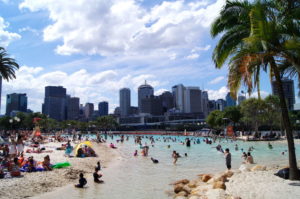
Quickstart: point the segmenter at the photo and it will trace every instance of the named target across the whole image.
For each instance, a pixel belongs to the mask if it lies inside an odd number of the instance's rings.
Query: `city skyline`
[[[3,81],[1,110],[1,114],[5,113],[6,95],[10,93],[27,93],[29,103],[28,107],[34,111],[41,111],[40,105],[43,101],[43,90],[46,85],[62,86],[68,89],[71,95],[79,97],[82,103],[93,102],[96,108],[98,101],[110,101],[110,114],[118,104],[118,89],[125,87],[130,87],[132,96],[132,104],[137,105],[137,89],[146,79],[155,89],[157,95],[179,83],[186,85],[199,86],[201,90],[207,90],[211,99],[225,98],[228,91],[227,86],[227,72],[226,67],[220,70],[216,70],[210,56],[217,40],[212,40],[209,31],[210,24],[224,4],[225,0],[209,0],[205,1],[187,0],[158,0],[152,1],[130,0],[113,0],[108,3],[101,0],[93,0],[94,7],[77,0],[67,2],[51,0],[47,1],[21,0],[1,0],[0,5],[2,12],[0,16],[0,45],[6,48],[9,54],[22,66],[16,74],[18,78],[9,82]],[[272,93],[270,82],[266,73],[261,76],[261,83],[262,97]],[[78,23],[72,23],[74,15],[78,16]],[[296,94],[296,103],[299,103],[299,98]],[[92,18],[88,13],[95,13]]]

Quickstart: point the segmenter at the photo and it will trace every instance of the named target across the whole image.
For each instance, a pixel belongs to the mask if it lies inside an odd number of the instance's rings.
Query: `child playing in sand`
[[[86,185],[87,184],[87,180],[85,179],[83,173],[80,173],[79,176],[80,177],[79,180],[79,184],[75,185],[76,188],[83,188],[85,184]]]
[[[103,183],[103,181],[102,180],[98,180],[103,176],[100,174],[98,174],[98,170],[99,172],[98,168],[95,168],[95,172],[93,174],[95,184],[96,183]]]
[[[96,170],[97,168],[100,172],[101,168],[100,161],[98,161],[97,163]]]

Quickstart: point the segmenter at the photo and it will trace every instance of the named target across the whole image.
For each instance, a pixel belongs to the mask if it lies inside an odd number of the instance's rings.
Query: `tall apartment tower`
[[[183,113],[185,112],[184,107],[184,97],[185,87],[181,84],[177,85],[176,85],[172,87],[172,89],[174,100],[174,106],[179,112]]]
[[[11,116],[11,114],[13,111],[22,112],[26,112],[27,110],[27,98],[26,94],[11,93],[13,94],[7,94],[6,107],[6,114],[7,116]]]
[[[154,95],[154,90],[152,86],[148,85],[146,81],[145,80],[145,84],[144,84],[140,86],[139,85],[138,92],[138,107],[140,111],[141,113],[143,109],[142,108],[142,99],[149,98]]]
[[[294,110],[295,99],[294,82],[292,79],[284,78],[282,80],[282,84],[284,92],[285,97],[287,102],[287,106],[289,110]],[[276,83],[275,81],[272,81],[272,91],[273,95],[277,95],[278,96],[279,94]]]
[[[45,95],[44,102],[42,106],[42,113],[49,116],[50,118],[55,119],[59,121],[62,121],[66,119],[66,88],[64,88],[61,86],[48,86],[46,87],[45,88]]]
[[[80,103],[80,99],[76,97],[72,97],[68,98],[68,100],[67,105],[68,103],[67,110],[67,119],[70,120],[78,120],[79,118],[80,108],[79,110]]]
[[[92,103],[86,103],[84,109],[84,115],[87,120],[91,119],[94,112],[94,104]]]
[[[109,105],[107,101],[102,101],[104,102],[100,102],[98,105],[99,116],[101,117],[102,116],[106,116],[108,115]]]
[[[130,113],[131,102],[130,93],[130,89],[128,88],[122,88],[119,93],[120,97],[119,95],[120,105],[120,113],[121,117],[125,117],[129,115]]]
[[[203,111],[201,100],[202,98],[202,93],[199,87],[186,87],[186,89],[184,91],[184,109],[185,113],[199,113]]]
[[[202,94],[201,105],[202,103],[202,111],[204,115],[205,119],[208,115],[209,113],[209,102],[208,93],[207,91],[203,91]]]
[[[174,103],[173,94],[171,92],[167,91],[164,92],[159,96],[161,100],[162,103],[163,113],[167,112],[168,110],[174,108]]]

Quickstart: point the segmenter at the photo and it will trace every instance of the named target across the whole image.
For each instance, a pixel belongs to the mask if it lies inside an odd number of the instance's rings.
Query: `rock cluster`
[[[198,175],[198,179],[192,180],[184,179],[171,183],[174,187],[174,199],[240,199],[240,197],[235,197],[226,192],[226,186],[225,182],[228,182],[229,178],[231,178],[235,173],[255,171],[265,171],[267,166],[258,165],[254,166],[252,165],[248,165],[242,164],[239,170],[233,171],[228,171],[216,174],[202,174]]]

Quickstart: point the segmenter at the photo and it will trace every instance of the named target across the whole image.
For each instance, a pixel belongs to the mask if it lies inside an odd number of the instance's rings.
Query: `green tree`
[[[224,123],[225,121],[223,120],[224,116],[223,112],[219,110],[217,110],[210,112],[210,113],[207,118],[206,121],[207,124],[212,128],[217,129],[215,130],[220,130],[224,127]]]
[[[222,35],[214,51],[213,58],[217,68],[221,68],[228,59],[229,61],[228,87],[235,98],[242,82],[248,87],[248,92],[251,93],[254,88],[259,87],[259,78],[261,69],[265,70],[269,69],[271,78],[275,80],[279,94],[281,113],[287,137],[289,152],[290,178],[292,180],[300,179],[300,172],[298,171],[293,136],[293,132],[289,117],[287,106],[285,101],[281,78],[283,73],[281,65],[290,66],[286,69],[296,71],[299,77],[300,71],[300,57],[299,48],[300,44],[299,11],[299,2],[295,1],[265,0],[257,0],[252,3],[245,1],[230,1],[228,0],[220,15],[213,24],[211,30],[212,36]]]
[[[280,107],[280,102],[278,97],[273,95],[268,95],[264,100],[266,105],[265,108],[266,114],[266,118],[263,120],[267,122],[265,123],[271,127],[271,133],[272,131],[274,126],[278,126],[281,122]]]
[[[224,115],[223,113],[224,118],[228,118],[232,123],[233,121],[233,126],[235,127],[238,122],[239,124],[241,117],[242,119],[242,114],[240,110],[240,107],[238,106],[229,106],[231,107],[226,107],[224,110]]]
[[[105,132],[110,129],[116,128],[118,124],[117,125],[116,119],[112,116],[101,116],[103,117],[98,117],[95,121],[96,126],[99,127],[99,128],[104,130]]]
[[[16,62],[15,59],[9,57],[9,56],[6,51],[3,47],[0,47],[0,74],[2,77],[4,79],[8,81],[16,78],[15,72],[18,68],[19,70],[19,66]]]

